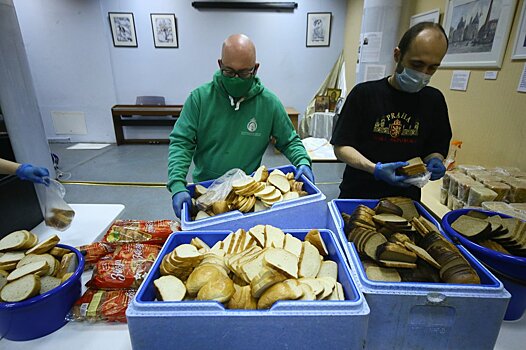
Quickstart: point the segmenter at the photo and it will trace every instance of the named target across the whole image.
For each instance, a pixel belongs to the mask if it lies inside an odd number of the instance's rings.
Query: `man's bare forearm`
[[[350,146],[334,146],[334,151],[336,156],[339,160],[356,169],[364,171],[373,174],[375,169],[375,164],[362,155],[361,153],[354,148]]]
[[[0,158],[0,174],[15,174],[20,164],[3,159]]]

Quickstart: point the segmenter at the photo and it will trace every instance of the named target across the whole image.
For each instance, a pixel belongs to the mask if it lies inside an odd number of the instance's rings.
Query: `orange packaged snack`
[[[77,247],[78,250],[84,255],[85,263],[85,270],[92,268],[100,259],[112,252],[115,251],[115,245],[103,242],[94,242],[94,243]]]
[[[148,260],[153,262],[157,257],[161,249],[161,246],[157,245],[138,243],[125,243],[127,244],[118,245],[113,253],[110,257],[110,259],[119,260]]]

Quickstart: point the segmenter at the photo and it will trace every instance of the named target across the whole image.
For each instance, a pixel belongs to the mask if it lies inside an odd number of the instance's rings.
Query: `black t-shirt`
[[[452,135],[446,102],[441,92],[435,88],[427,87],[416,93],[407,93],[393,88],[388,82],[387,77],[380,80],[367,82],[356,85],[349,94],[343,107],[333,133],[331,143],[340,146],[352,146],[370,161],[386,163],[408,160],[415,157],[425,157],[432,153],[439,153],[446,157]],[[414,186],[405,188],[389,185],[382,181],[375,180],[372,174],[347,166],[340,187],[340,198],[380,198],[386,196],[407,196],[420,201],[420,189]]]

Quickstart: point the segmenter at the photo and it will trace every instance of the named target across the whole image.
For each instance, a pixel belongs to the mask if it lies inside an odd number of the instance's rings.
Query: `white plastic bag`
[[[405,183],[421,188],[425,186],[429,181],[432,173],[427,171],[425,174],[410,177],[403,181]]]
[[[75,214],[74,210],[63,200],[66,192],[64,186],[57,181],[49,178],[49,185],[45,187],[45,222],[46,226],[54,228],[60,231],[64,231],[70,226]]]
[[[228,171],[223,175],[219,178],[214,181],[208,188],[206,192],[195,201],[199,210],[206,211],[212,204],[216,202],[225,200],[231,191],[233,182],[248,177],[242,169],[235,168]]]

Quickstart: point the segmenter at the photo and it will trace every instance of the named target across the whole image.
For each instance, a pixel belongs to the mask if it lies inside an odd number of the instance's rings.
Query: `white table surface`
[[[54,350],[95,349],[99,350],[108,349],[116,350],[123,349],[131,349],[131,345],[127,324],[90,323],[84,322],[68,322],[65,326],[51,334],[34,340],[17,342],[4,339],[0,341],[0,350],[30,349],[35,350],[45,349]],[[124,209],[124,205],[120,204],[70,204],[76,214],[71,226],[66,230],[61,232],[47,227],[43,222],[32,230],[41,240],[54,234],[60,237],[60,243],[76,246],[90,243],[101,238],[113,222]],[[83,273],[82,280],[83,285],[90,277],[91,271]]]
[[[51,334],[38,339],[22,342],[15,342],[4,339],[0,341],[0,350],[30,349],[35,350],[45,349],[54,350],[92,349],[97,350],[110,349],[114,350],[131,349],[131,342],[129,336],[127,324],[90,323],[84,322],[69,322],[65,326]],[[124,208],[122,204],[70,204],[77,214],[69,230],[61,232],[48,228],[42,223],[32,230],[41,239],[57,233],[61,239],[61,243],[77,246],[99,240]],[[521,320],[509,322],[503,321],[495,347],[496,350],[523,350],[526,346],[526,317],[523,316]],[[83,276],[83,284],[89,279],[91,272],[86,272]]]

